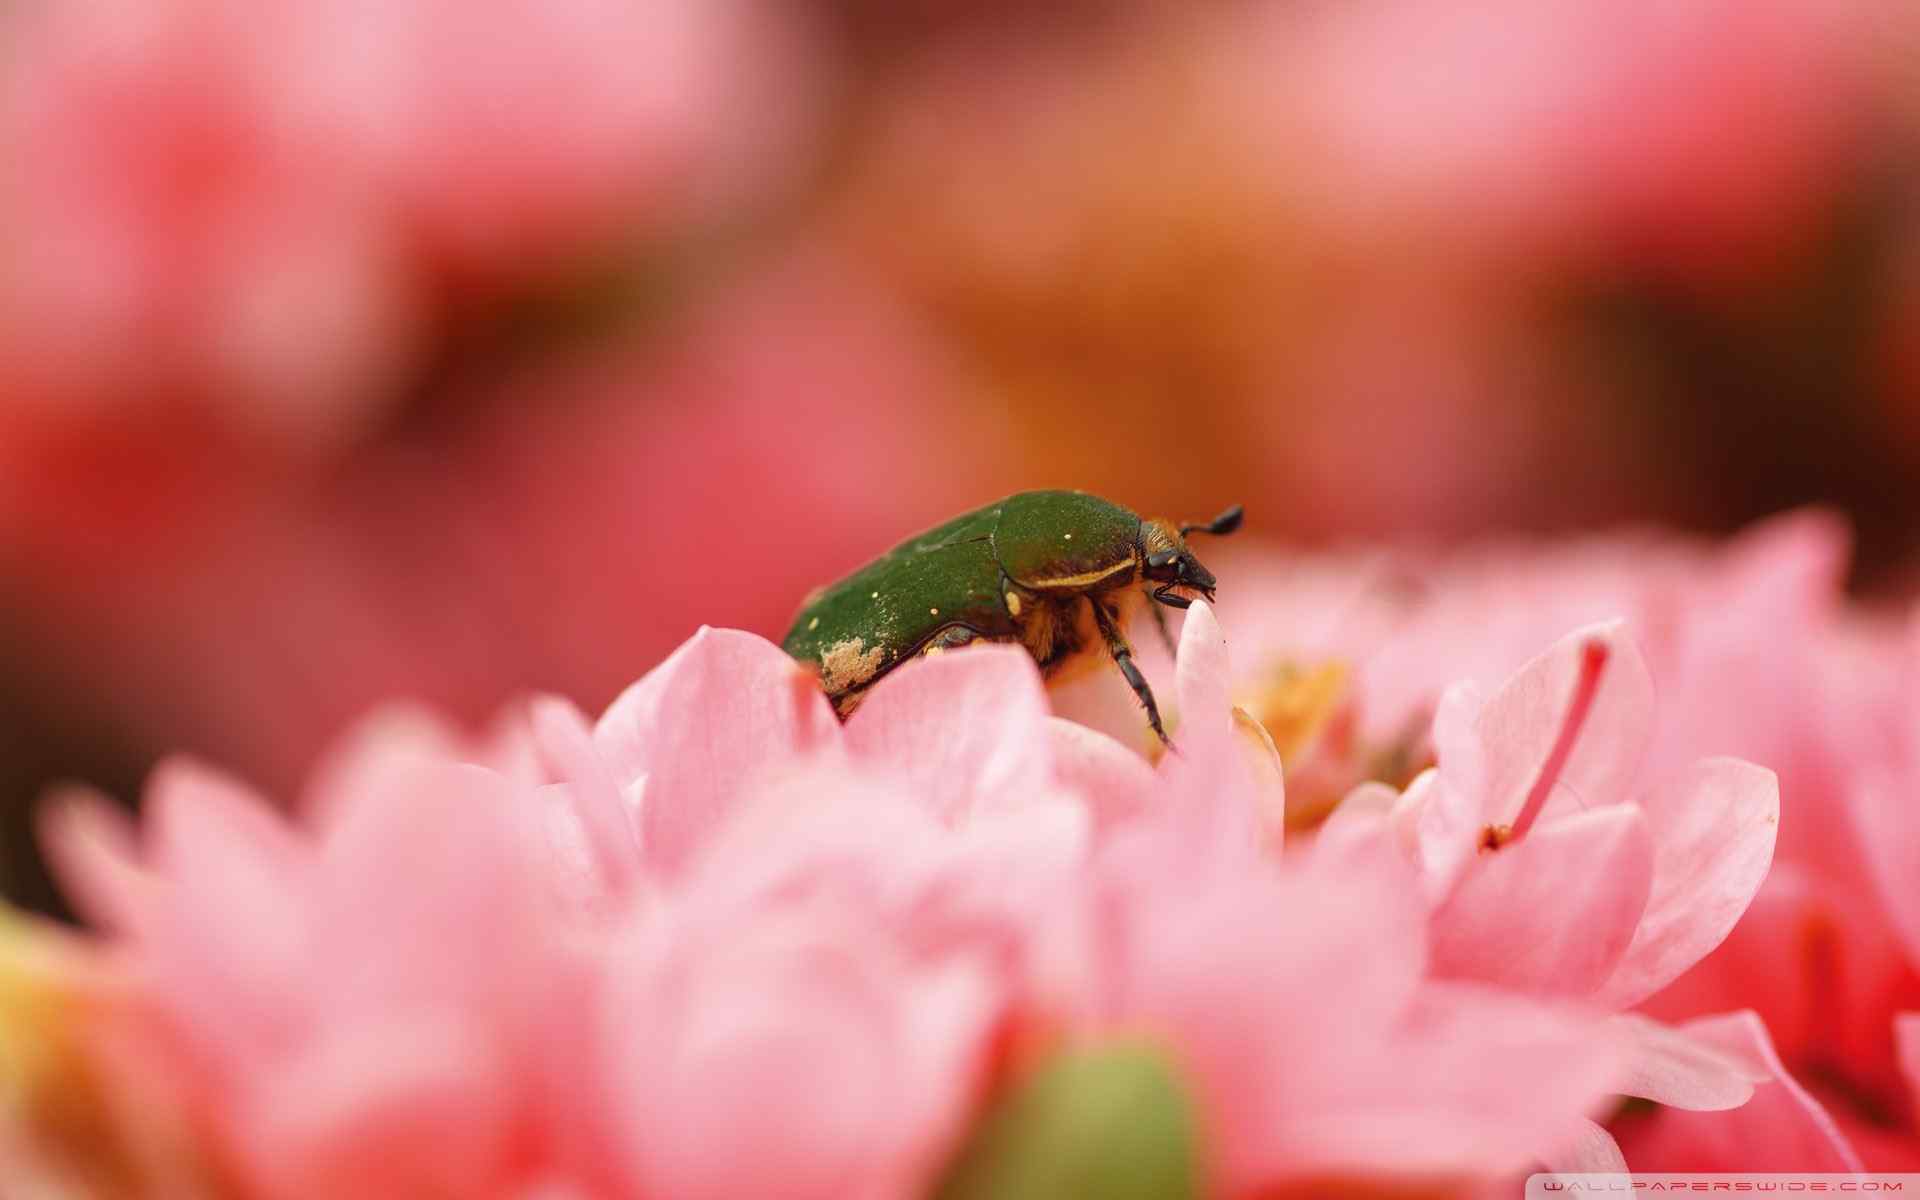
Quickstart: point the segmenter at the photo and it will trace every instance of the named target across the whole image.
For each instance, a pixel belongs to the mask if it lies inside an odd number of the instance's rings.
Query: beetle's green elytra
[[[1139,698],[1156,735],[1166,740],[1152,692],[1136,666],[1123,632],[1128,604],[1144,596],[1164,637],[1167,633],[1158,605],[1185,609],[1195,594],[1212,600],[1217,582],[1186,547],[1188,533],[1229,534],[1239,527],[1244,510],[1235,505],[1209,523],[1176,525],[1163,519],[1147,519],[1099,497],[1076,491],[1025,491],[968,512],[908,539],[847,577],[808,596],[782,644],[788,653],[817,673],[838,714],[847,717],[872,685],[905,660],[982,640],[1022,644],[1050,679],[1081,657],[1105,650]]]

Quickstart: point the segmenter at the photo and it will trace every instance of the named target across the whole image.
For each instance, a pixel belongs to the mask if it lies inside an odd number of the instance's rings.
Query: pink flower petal
[[[1760,1083],[1747,1104],[1722,1112],[1692,1112],[1674,1107],[1617,1122],[1614,1131],[1635,1171],[1861,1171],[1861,1160],[1826,1110],[1787,1072],[1776,1053],[1765,1026],[1751,1010],[1694,1020],[1678,1027],[1682,1035],[1735,1059]]]
[[[1195,601],[1184,620],[1175,675],[1182,718],[1174,737],[1176,749],[1165,754],[1158,766],[1165,798],[1162,815],[1181,824],[1188,854],[1257,852],[1273,832],[1265,825],[1284,812],[1284,777],[1269,737],[1262,745],[1247,738],[1228,698],[1230,664],[1226,640],[1211,609],[1204,601]]]
[[[1697,1111],[1715,1111],[1739,1107],[1752,1097],[1755,1084],[1771,1077],[1755,1070],[1751,1062],[1723,1052],[1676,1029],[1637,1014],[1619,1014],[1612,1021],[1628,1052],[1625,1075],[1617,1087],[1621,1094],[1653,1100],[1672,1107]]]
[[[768,1195],[813,1198],[918,1194],[940,1153],[951,1149],[984,1059],[994,998],[981,976],[959,960],[928,967],[906,961],[866,913],[836,904],[748,912],[743,919],[651,929],[606,998],[602,1063],[630,1186],[635,1193],[699,1200]]]
[[[817,683],[777,646],[749,633],[705,627],[617,699],[595,727],[595,742],[615,781],[626,791],[644,775],[645,795],[639,818],[647,863],[672,874],[730,810],[744,783],[753,775],[790,766],[802,756],[840,743],[838,723]]]
[[[824,769],[769,780],[691,865],[682,882],[707,911],[749,912],[774,906],[843,906],[893,924],[894,936],[937,957],[964,948],[1004,961],[1023,959],[1037,915],[1062,907],[1087,858],[1090,835],[1086,806],[1074,801],[1048,799],[1011,812],[978,817],[959,829],[947,828],[878,773],[848,780],[842,772]]]
[[[1719,758],[1700,761],[1693,769],[1653,790],[1642,802],[1656,845],[1653,887],[1645,915],[1624,958],[1602,990],[1600,999],[1616,1008],[1631,1007],[1666,985],[1722,942],[1751,902],[1772,862],[1778,826],[1779,792],[1777,777],[1770,771],[1736,759]]]
[[[1391,787],[1376,783],[1365,783],[1356,788],[1341,800],[1313,834],[1310,850],[1315,861],[1347,861],[1372,858],[1382,854],[1385,847],[1397,851],[1401,848],[1400,833],[1392,821],[1391,814],[1400,797]]]
[[[553,775],[567,781],[574,802],[570,807],[584,833],[587,847],[607,886],[619,891],[629,884],[640,867],[640,846],[631,811],[596,749],[588,721],[572,703],[556,696],[535,697],[530,710],[537,745]]]
[[[323,830],[336,818],[335,809],[369,790],[383,787],[382,778],[392,772],[426,764],[454,761],[486,766],[529,781],[541,778],[526,714],[510,709],[479,739],[435,711],[409,702],[382,704],[352,725],[320,756],[294,810],[306,825]]]
[[[1485,748],[1487,776],[1482,818],[1490,823],[1513,822],[1561,741],[1591,647],[1598,647],[1605,657],[1598,685],[1564,761],[1559,764],[1541,817],[1626,801],[1652,732],[1653,687],[1644,661],[1618,621],[1575,630],[1523,667],[1492,696],[1479,714],[1475,729]]]
[[[750,907],[776,896],[791,900],[821,889],[863,905],[885,907],[923,867],[944,829],[926,809],[892,788],[877,774],[852,779],[824,768],[774,777],[757,786],[734,817],[714,832],[678,882],[682,889],[698,893],[707,905]]]
[[[514,1104],[522,1097],[502,1071],[497,1046],[455,1008],[417,1021],[358,1028],[326,1038],[295,1062],[265,1075],[249,1093],[246,1114],[239,1116],[242,1157],[261,1196],[293,1199],[314,1196],[482,1196],[499,1194],[499,1182],[510,1175],[510,1136]],[[448,1152],[422,1152],[437,1145]]]
[[[160,965],[156,988],[187,1038],[220,1063],[235,1063],[283,1041],[305,1016],[284,998],[301,993],[298,984],[307,962],[313,855],[265,802],[227,776],[185,760],[169,760],[155,770],[145,800],[146,861],[167,883],[165,903],[140,922],[141,952]]]
[[[1580,1119],[1564,1140],[1558,1142],[1546,1158],[1547,1168],[1557,1173],[1625,1174],[1629,1168],[1618,1143],[1607,1130],[1590,1120]]]
[[[1019,647],[986,645],[905,663],[877,683],[845,726],[845,744],[855,759],[884,765],[942,820],[954,824],[983,807],[1013,808],[1048,791],[1053,776],[1046,725],[1049,716],[1045,694],[1032,657]]]
[[[579,814],[577,799],[571,787],[565,784],[551,784],[535,789],[548,851],[547,893],[561,908],[582,913],[605,912],[617,906],[614,892],[610,890],[607,871],[600,863],[599,847],[593,845]]]
[[[1462,872],[1472,860],[1487,826],[1484,801],[1487,767],[1486,748],[1475,727],[1486,702],[1472,683],[1457,683],[1444,690],[1435,714],[1432,733],[1439,767],[1422,773],[1406,789],[1397,815],[1416,848],[1429,897],[1437,902],[1451,891]]]
[[[476,1004],[509,1005],[541,985],[528,975],[537,965],[501,958],[509,948],[541,945],[537,931],[549,923],[552,888],[545,871],[552,864],[541,802],[530,790],[482,767],[445,763],[399,770],[341,811],[323,847],[327,870],[311,907],[316,962],[354,962],[355,970],[327,972],[311,983],[315,1003],[334,1013],[397,1015],[455,1005],[471,1012]],[[494,981],[476,998],[473,980]]]
[[[1362,785],[1346,796],[1312,836],[1305,859],[1314,870],[1352,877],[1397,875],[1403,878],[1405,890],[1431,904],[1431,897],[1424,892],[1426,880],[1419,866],[1413,832],[1401,818],[1400,807],[1403,797],[1388,786],[1370,783]]]
[[[1231,712],[1235,745],[1244,779],[1249,787],[1249,795],[1261,843],[1268,853],[1278,855],[1284,848],[1286,814],[1286,777],[1277,747],[1266,728],[1243,709],[1236,707]]]
[[[94,790],[75,786],[49,796],[40,818],[40,839],[64,894],[75,910],[100,929],[121,934],[136,934],[146,916],[156,911],[166,883],[140,861],[132,819],[119,805]]]
[[[1200,731],[1211,737],[1215,729],[1225,729],[1230,709],[1231,662],[1226,638],[1210,605],[1203,601],[1195,601],[1186,613],[1178,645],[1175,675],[1182,737],[1192,736],[1189,731]]]
[[[1092,943],[1101,950],[1081,1010],[1097,1029],[1118,1024],[1167,1031],[1196,1084],[1210,1132],[1220,1146],[1218,1168],[1225,1194],[1255,1194],[1259,1183],[1317,1161],[1314,1135],[1344,1131],[1368,1136],[1376,1149],[1392,1136],[1370,1134],[1372,1107],[1355,1110],[1355,1092],[1377,1086],[1381,1107],[1433,1112],[1405,1100],[1381,1049],[1423,986],[1418,900],[1399,880],[1312,873],[1277,873],[1250,859],[1240,869],[1196,870],[1178,888],[1166,890],[1164,865],[1147,857],[1108,856],[1104,870],[1111,891],[1094,909]],[[1319,1111],[1330,1123],[1323,1131],[1303,1127]],[[1312,911],[1312,920],[1289,919]]]
[[[1920,899],[1915,899],[1915,880],[1920,880],[1920,812],[1916,812],[1916,799],[1906,778],[1884,771],[1857,790],[1853,813],[1860,825],[1859,845],[1871,876],[1885,900],[1884,908],[1911,961],[1920,965]]]
[[[288,879],[308,851],[269,803],[251,789],[225,773],[182,757],[161,762],[148,782],[144,804],[148,855],[158,870],[221,894],[221,899],[242,905],[249,920],[269,920],[284,902]],[[255,901],[266,906],[265,912],[251,909]]]
[[[1399,1164],[1402,1169],[1481,1174],[1522,1169],[1568,1138],[1569,1125],[1598,1100],[1617,1064],[1616,1048],[1578,1013],[1544,1006],[1503,990],[1474,985],[1439,983],[1422,990],[1400,1036],[1376,1040],[1376,1052],[1346,1067],[1336,1103],[1318,1100],[1313,1091],[1324,1082],[1304,1080],[1294,1087],[1304,1104],[1287,1115],[1289,1128],[1277,1133],[1303,1162]]]
[[[1060,717],[1049,717],[1046,730],[1051,743],[1056,784],[1081,796],[1088,806],[1097,833],[1113,829],[1146,812],[1154,802],[1158,785],[1153,770],[1142,757],[1106,734]]]
[[[1909,1012],[1896,1015],[1894,1026],[1896,1053],[1901,1072],[1906,1081],[1911,1101],[1920,1103],[1920,1012]]]
[[[1628,946],[1646,905],[1652,874],[1653,848],[1643,815],[1633,806],[1613,805],[1556,821],[1498,849],[1482,853],[1433,918],[1433,970],[1438,977],[1480,980],[1547,995],[1587,996],[1607,978]]]
[[[1390,786],[1374,781],[1367,781],[1356,786],[1339,802],[1330,818],[1339,816],[1343,811],[1350,815],[1369,814],[1384,818],[1390,816],[1401,795]]]

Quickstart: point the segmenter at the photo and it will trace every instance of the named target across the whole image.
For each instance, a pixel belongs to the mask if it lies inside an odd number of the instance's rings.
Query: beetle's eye
[[[1149,555],[1146,560],[1146,565],[1151,569],[1162,570],[1174,564],[1178,557],[1177,551],[1171,550],[1166,550]]]

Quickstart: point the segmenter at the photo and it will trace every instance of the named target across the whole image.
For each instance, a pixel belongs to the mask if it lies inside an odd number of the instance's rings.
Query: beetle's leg
[[[1097,598],[1090,596],[1086,600],[1091,606],[1096,623],[1104,639],[1110,655],[1146,711],[1150,726],[1163,744],[1170,750],[1174,748],[1164,729],[1155,699],[1147,682],[1133,661],[1131,649],[1111,615]]]
[[[1177,657],[1177,649],[1162,608],[1159,604],[1151,602],[1148,606],[1159,635],[1171,658]]]
[[[1160,604],[1179,609],[1184,610],[1191,606],[1191,600],[1172,591],[1173,585],[1166,585],[1152,592],[1151,597]]]

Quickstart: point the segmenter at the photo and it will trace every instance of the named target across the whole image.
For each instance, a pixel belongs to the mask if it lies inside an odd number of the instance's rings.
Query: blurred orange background
[[[1251,534],[1289,543],[1398,538],[1440,541],[1648,520],[1714,532],[1808,501],[1843,509],[1859,533],[1862,590],[1906,589],[1920,535],[1920,18],[1908,0],[1475,0],[1300,2],[742,0],[8,2],[0,23],[0,891],[52,904],[31,847],[29,810],[50,781],[83,777],[129,796],[157,755],[184,749],[286,792],[341,726],[383,699],[414,697],[477,723],[529,688],[599,707],[703,622],[780,636],[801,595],[921,526],[1020,487],[1081,486],[1147,513],[1201,518],[1243,500]]]

